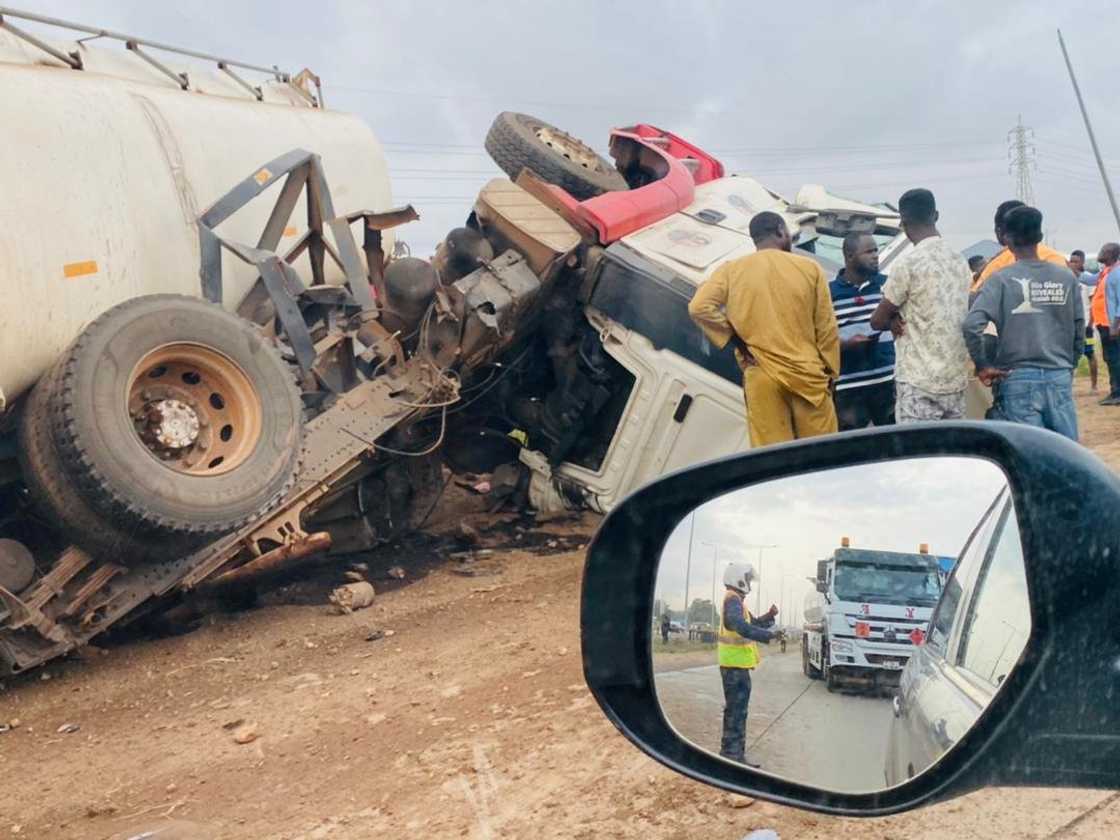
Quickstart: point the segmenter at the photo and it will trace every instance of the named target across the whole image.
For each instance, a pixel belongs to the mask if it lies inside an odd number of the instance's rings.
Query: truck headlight
[[[833,640],[831,645],[832,650],[836,652],[848,652],[852,651],[853,647],[851,642],[843,640]]]

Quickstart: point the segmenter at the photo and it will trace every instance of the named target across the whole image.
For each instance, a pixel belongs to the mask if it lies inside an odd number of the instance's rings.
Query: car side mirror
[[[840,435],[762,449],[674,473],[639,490],[606,517],[590,547],[584,575],[581,617],[585,677],[606,716],[641,750],[680,773],[724,789],[827,813],[870,816],[894,813],[991,785],[1120,788],[1120,708],[1110,700],[1120,689],[1120,638],[1100,631],[1120,618],[1120,481],[1091,453],[1060,436],[1021,425],[987,422],[924,424]],[[664,657],[649,630],[655,597],[673,606],[711,598],[726,620],[716,641]],[[921,662],[934,662],[970,688],[971,707],[927,708],[905,693]],[[778,624],[802,630],[784,655],[754,625],[769,603],[779,604]],[[757,581],[745,599],[722,586],[723,565],[746,561],[756,566]],[[836,568],[827,616],[811,564],[828,551]],[[750,674],[749,707],[740,737],[733,713],[744,669]],[[938,644],[925,645],[931,613],[937,616]],[[839,534],[852,534],[852,545],[840,548]],[[957,557],[947,577],[943,563]]]

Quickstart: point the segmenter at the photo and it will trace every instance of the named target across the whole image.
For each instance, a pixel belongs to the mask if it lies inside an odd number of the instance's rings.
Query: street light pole
[[[713,622],[719,621],[721,617],[716,607],[716,579],[718,564],[718,545],[713,544],[714,553],[713,558],[712,593],[712,597],[711,602],[713,614]],[[717,628],[713,624],[713,630]]]
[[[712,596],[711,601],[713,613],[713,618],[717,623],[721,618],[720,613],[716,606],[716,595],[718,559],[718,544],[710,541],[702,541],[701,544],[712,546],[714,551],[713,558],[712,591]]]
[[[745,544],[740,547],[747,549],[758,549],[758,559],[755,582],[757,614],[761,614],[761,600],[762,560],[762,551],[765,549],[779,547],[775,544]]]
[[[684,597],[684,627],[686,639],[688,635],[690,626],[688,597],[689,593],[689,583],[693,542],[695,523],[695,510],[691,516],[686,568],[686,573]]]

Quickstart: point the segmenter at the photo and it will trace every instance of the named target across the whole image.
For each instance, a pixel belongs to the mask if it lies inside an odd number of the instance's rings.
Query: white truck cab
[[[723,263],[755,252],[747,230],[752,216],[761,211],[779,212],[798,235],[794,251],[817,260],[831,279],[842,266],[841,241],[850,229],[865,229],[881,243],[883,271],[910,246],[892,209],[834,197],[821,186],[804,187],[792,203],[750,177],[730,176],[697,186],[695,200],[689,207],[611,244],[589,274],[585,317],[606,351],[630,380],[628,397],[620,412],[604,417],[598,435],[605,445],[594,460],[559,464],[552,473],[559,482],[582,489],[582,503],[603,513],[638,487],[668,472],[748,449],[742,376],[729,347],[721,351],[712,346],[688,315],[687,306],[699,285]],[[564,504],[563,495],[552,491],[538,460],[531,464],[539,479],[531,502],[539,509]]]
[[[830,558],[818,562],[816,591],[806,597],[802,653],[804,674],[811,679],[824,679],[831,692],[843,682],[878,689],[897,687],[900,673],[917,646],[924,641],[926,629],[942,590],[941,561],[923,545],[917,554],[854,548],[846,538]]]

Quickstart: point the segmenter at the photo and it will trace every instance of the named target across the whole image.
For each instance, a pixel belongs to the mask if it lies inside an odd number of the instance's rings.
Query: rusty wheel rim
[[[585,169],[596,171],[601,171],[600,158],[596,152],[585,144],[577,139],[560,130],[545,126],[541,126],[535,132],[538,140],[558,154]]]
[[[257,390],[240,366],[219,351],[193,343],[175,343],[160,347],[147,354],[135,367],[129,380],[127,409],[139,442],[153,458],[176,472],[199,476],[215,476],[229,472],[244,463],[259,443],[262,432],[262,402]]]

